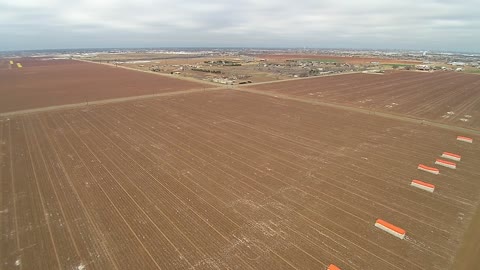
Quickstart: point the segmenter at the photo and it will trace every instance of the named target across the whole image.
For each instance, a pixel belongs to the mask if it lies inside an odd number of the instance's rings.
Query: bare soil
[[[11,59],[16,63],[22,63],[23,68],[12,67],[8,68],[8,59],[2,59],[0,71],[0,113],[49,106],[77,103],[84,103],[89,101],[143,95],[148,95],[192,89],[211,87],[210,85],[151,74],[131,71],[111,66],[68,60],[49,60],[38,58],[25,58],[21,59]]]
[[[266,91],[327,102],[347,105],[377,111],[381,111],[423,119],[427,119],[447,124],[480,130],[480,75],[449,72],[406,72],[388,72],[383,75],[361,74],[353,74],[337,76],[314,78],[310,79],[248,86],[253,89]]]
[[[480,199],[478,159],[480,146],[455,141],[457,133],[369,115],[232,90],[225,90],[155,98],[93,107],[11,117],[0,122],[0,196],[1,223],[0,260],[4,269],[203,269],[323,269],[331,262],[345,269],[450,269]],[[463,155],[456,171],[440,167],[441,175],[432,175],[415,169],[420,162],[430,166],[444,150]],[[373,227],[379,217],[407,230],[406,240],[400,240]],[[419,179],[437,185],[434,194],[409,187],[411,179]]]
[[[480,207],[477,207],[477,212],[473,218],[467,231],[463,239],[462,245],[455,259],[455,262],[452,269],[461,270],[467,270],[476,269],[480,264],[480,257],[478,256],[480,253]]]

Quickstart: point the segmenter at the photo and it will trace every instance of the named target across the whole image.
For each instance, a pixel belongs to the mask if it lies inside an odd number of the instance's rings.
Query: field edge
[[[452,269],[461,270],[468,270],[473,269],[480,264],[480,257],[477,255],[480,254],[480,228],[480,209],[480,205],[477,205],[477,209],[475,214],[470,222],[470,224],[467,228],[462,240],[462,244],[456,254]]]

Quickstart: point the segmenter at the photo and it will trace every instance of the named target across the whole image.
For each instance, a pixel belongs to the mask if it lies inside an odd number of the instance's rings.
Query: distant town
[[[2,52],[0,56],[9,57],[33,57],[47,59],[72,59],[96,62],[146,71],[163,73],[203,80],[225,85],[244,84],[280,80],[291,78],[321,76],[330,74],[355,72],[376,73],[382,73],[389,70],[413,70],[426,72],[443,71],[450,71],[470,73],[480,73],[480,54],[457,53],[451,52],[360,50],[328,49],[278,49],[206,48],[167,48],[165,49],[91,49]]]

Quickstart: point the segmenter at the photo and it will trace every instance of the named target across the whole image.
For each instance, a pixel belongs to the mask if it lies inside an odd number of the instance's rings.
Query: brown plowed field
[[[469,128],[480,129],[480,76],[472,74],[467,74],[448,72],[436,72],[432,73],[416,72],[390,72],[383,75],[363,74],[352,74],[273,83],[253,86],[248,86],[253,89],[269,91],[295,96],[309,98],[321,101],[343,104],[374,110],[378,110],[441,122]]]
[[[360,57],[354,56],[350,57],[346,57],[335,55],[328,55],[306,54],[266,54],[262,55],[256,55],[257,58],[261,58],[272,61],[280,61],[293,60],[306,59],[329,60],[333,60],[341,63],[358,64],[367,64],[373,62],[377,62],[383,64],[408,64],[412,65],[417,64],[421,64],[421,61],[409,60],[391,59],[387,58],[365,57]]]
[[[18,116],[0,121],[0,159],[1,260],[3,269],[323,269],[332,262],[344,269],[447,269],[451,266],[463,236],[480,200],[478,157],[480,149],[479,145],[456,142],[456,133],[377,117],[231,90],[225,90],[98,106],[85,110],[78,109]],[[443,168],[438,176],[418,171],[415,167],[420,163],[431,165],[444,150],[463,155],[456,171]],[[374,223],[379,217],[406,229],[407,237],[401,240],[375,228]],[[409,187],[409,182],[415,178],[436,184],[435,194]]]
[[[9,59],[1,59],[0,66],[0,113],[50,106],[78,103],[83,103],[89,101],[143,95],[147,95],[191,89],[210,88],[210,85],[181,80],[142,72],[135,72],[111,66],[68,60],[51,60],[28,58],[12,59],[15,63],[20,62],[24,68],[17,68],[16,64],[9,66]]]

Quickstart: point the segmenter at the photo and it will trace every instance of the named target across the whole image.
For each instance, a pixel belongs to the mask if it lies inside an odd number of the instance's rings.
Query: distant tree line
[[[243,66],[240,63],[226,60],[223,60],[219,61],[204,61],[204,63],[216,65],[229,66]]]
[[[219,70],[212,70],[200,68],[192,68],[191,70],[195,71],[204,72],[211,73],[220,74],[223,73]]]

